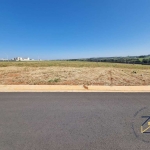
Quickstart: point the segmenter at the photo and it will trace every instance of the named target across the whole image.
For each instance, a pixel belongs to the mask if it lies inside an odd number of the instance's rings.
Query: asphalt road
[[[150,93],[0,93],[0,150],[139,150],[146,150],[150,149],[150,134],[145,134],[140,132],[141,124],[145,121],[140,117],[143,115],[150,115]]]

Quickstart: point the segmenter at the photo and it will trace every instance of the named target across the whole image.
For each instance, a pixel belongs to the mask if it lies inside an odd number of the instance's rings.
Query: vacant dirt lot
[[[89,85],[116,85],[120,86],[139,85],[150,85],[150,69],[139,69],[138,67],[129,69],[125,67],[126,68],[108,67],[65,67],[61,66],[61,67],[57,66],[43,67],[31,67],[27,66],[23,67],[13,66],[9,66],[7,67],[0,67],[0,84],[3,85],[17,85],[21,84],[38,85],[56,85],[54,84],[60,85],[58,84],[65,85],[80,85],[84,84]]]

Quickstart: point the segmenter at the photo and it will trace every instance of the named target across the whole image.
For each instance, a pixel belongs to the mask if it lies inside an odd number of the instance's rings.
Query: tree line
[[[150,57],[144,56],[140,56],[136,57],[119,57],[105,58],[94,58],[80,59],[70,59],[67,61],[82,61],[97,62],[104,62],[119,63],[133,64],[137,64],[150,65]]]

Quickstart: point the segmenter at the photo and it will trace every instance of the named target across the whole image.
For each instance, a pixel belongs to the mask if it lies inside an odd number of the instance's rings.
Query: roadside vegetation
[[[150,85],[150,67],[146,66],[130,65],[132,64],[130,64],[127,69],[126,65],[122,65],[120,64],[114,67],[107,63],[107,65],[105,64],[100,64],[102,65],[97,67],[95,66],[98,66],[93,64],[89,67],[83,67],[84,66],[82,62],[81,64],[83,65],[82,68],[80,64],[76,65],[81,67],[73,67],[74,66],[68,67],[61,66],[39,67],[30,67],[26,66],[20,67],[17,66],[0,67],[0,85],[98,85],[125,86]],[[91,67],[92,65],[95,67]]]
[[[41,61],[37,62],[33,61],[35,62],[0,62],[0,84],[3,85],[102,85],[121,86],[150,85],[150,65],[132,64],[119,63],[103,62],[78,61]]]

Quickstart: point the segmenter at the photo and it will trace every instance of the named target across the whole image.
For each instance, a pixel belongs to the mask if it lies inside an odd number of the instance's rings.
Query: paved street
[[[145,121],[140,117],[143,115],[150,115],[150,93],[0,93],[0,150],[139,150],[146,150],[150,149],[150,134],[140,133],[141,124]]]

